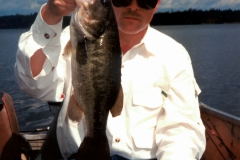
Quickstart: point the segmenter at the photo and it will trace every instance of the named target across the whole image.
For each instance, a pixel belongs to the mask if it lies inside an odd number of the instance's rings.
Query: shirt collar
[[[155,42],[156,44],[154,37],[155,37],[153,32],[153,28],[148,25],[148,27],[146,33],[141,41],[138,46],[140,45],[144,45],[146,50],[151,54],[155,55],[156,54],[158,50],[156,45]]]
[[[155,55],[158,51],[160,49],[158,49],[154,38],[155,36],[153,35],[155,35],[153,31],[153,28],[148,25],[147,30],[144,36],[140,42],[141,43],[139,43],[134,46],[128,51],[127,52],[126,54],[132,50],[132,49],[137,48],[143,45],[147,52],[151,55]]]

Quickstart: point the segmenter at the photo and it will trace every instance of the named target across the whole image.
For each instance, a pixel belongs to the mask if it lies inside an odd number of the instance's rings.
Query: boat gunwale
[[[214,108],[207,105],[201,102],[200,103],[200,109],[204,112],[211,115],[216,117],[220,119],[222,119],[228,122],[240,127],[240,118],[236,116],[225,112]]]

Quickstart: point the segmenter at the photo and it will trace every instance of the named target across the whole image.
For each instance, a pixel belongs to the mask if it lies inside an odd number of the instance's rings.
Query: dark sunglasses
[[[144,9],[149,10],[150,10],[156,7],[158,0],[137,0],[137,2],[138,6]],[[130,5],[132,1],[133,0],[112,0],[112,4],[116,7],[126,7]]]

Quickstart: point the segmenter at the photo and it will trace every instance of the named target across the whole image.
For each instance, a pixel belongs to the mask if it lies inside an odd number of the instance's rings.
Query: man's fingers
[[[65,16],[69,15],[73,10],[74,12],[74,10],[76,6],[75,0],[49,0],[48,3],[49,7],[50,6],[52,14],[58,16]]]

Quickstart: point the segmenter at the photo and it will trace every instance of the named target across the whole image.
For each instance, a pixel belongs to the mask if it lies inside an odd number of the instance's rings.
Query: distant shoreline
[[[202,10],[188,9],[190,10],[180,11],[171,12],[157,13],[155,14],[151,23],[153,25],[180,25],[199,24],[215,24],[234,23],[240,23],[240,10],[229,10],[231,9],[226,10],[212,9],[204,11]]]
[[[155,14],[151,22],[151,25],[183,25],[204,24],[221,24],[228,23],[226,24],[233,23],[240,23],[240,10],[232,10],[230,9],[226,10],[212,9],[204,11],[202,10],[190,9],[188,10],[183,11],[165,12],[159,12]],[[34,14],[25,15],[15,14],[17,15],[12,15],[0,16],[0,29],[19,29],[30,28],[34,21],[37,15],[37,13],[32,13]],[[68,16],[63,18],[63,28],[69,25],[70,21],[70,16]]]

